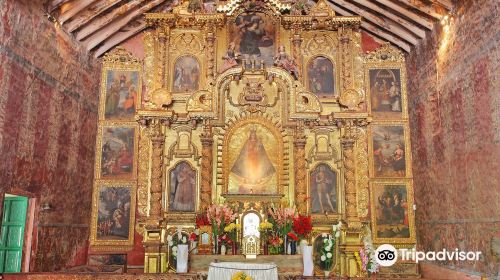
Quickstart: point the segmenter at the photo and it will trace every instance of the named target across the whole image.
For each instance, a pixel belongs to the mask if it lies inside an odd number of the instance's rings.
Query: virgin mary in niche
[[[246,194],[264,194],[275,193],[275,187],[276,169],[271,158],[268,150],[273,146],[272,141],[267,141],[267,139],[262,139],[256,127],[252,127],[248,131],[245,138],[235,137],[244,140],[239,143],[244,143],[239,151],[235,160],[230,169],[230,186],[229,191],[233,193]],[[260,128],[261,135],[267,129]],[[262,135],[267,138],[269,135]],[[276,142],[274,138],[271,139]]]

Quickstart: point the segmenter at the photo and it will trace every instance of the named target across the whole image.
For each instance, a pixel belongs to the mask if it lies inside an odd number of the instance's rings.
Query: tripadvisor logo
[[[429,252],[417,251],[414,249],[400,248],[399,251],[393,246],[389,244],[384,244],[379,246],[375,252],[375,259],[378,264],[385,267],[395,265],[399,254],[401,261],[414,261],[417,263],[420,261],[444,261],[448,260],[463,261],[478,261],[482,252],[478,251],[475,252],[471,251],[468,252],[457,249],[450,251],[444,249],[440,251],[427,251]]]

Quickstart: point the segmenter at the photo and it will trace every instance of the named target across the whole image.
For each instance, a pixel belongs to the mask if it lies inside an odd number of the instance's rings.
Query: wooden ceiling
[[[119,44],[143,31],[146,27],[143,14],[149,12],[167,12],[172,10],[174,1],[170,0],[50,0],[46,3],[47,13],[50,15],[90,51],[98,57]],[[426,37],[426,32],[433,29],[436,22],[453,11],[453,0],[328,0],[337,15],[344,16],[358,15],[363,17],[362,29],[374,36],[377,40],[389,42],[407,52]]]

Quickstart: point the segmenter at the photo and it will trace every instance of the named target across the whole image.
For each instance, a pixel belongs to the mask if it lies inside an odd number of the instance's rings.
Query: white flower
[[[174,246],[172,249],[173,252],[177,252],[178,249],[177,246]]]
[[[329,251],[327,254],[327,258],[332,258],[332,255]]]
[[[173,254],[172,255],[175,257],[177,256],[177,252],[175,251],[171,253]]]
[[[199,229],[195,229],[194,232],[196,235],[199,235]]]
[[[183,236],[182,239],[182,243],[187,243],[187,240],[185,236]]]
[[[321,256],[321,261],[325,261],[326,260],[326,256],[324,255]]]
[[[332,230],[333,232],[337,231],[337,225],[332,225]]]
[[[173,246],[173,241],[168,241],[168,245],[169,247]]]
[[[340,231],[338,231],[335,233],[335,237],[338,238],[340,235]]]
[[[339,221],[338,225],[337,225],[339,229],[341,228],[342,224],[342,223],[343,222]]]
[[[172,241],[172,236],[170,235],[167,236],[167,241],[170,242]]]
[[[331,249],[331,245],[326,247],[325,248],[326,251],[330,251]]]
[[[327,234],[326,233],[322,233],[322,237],[325,238],[327,237]]]

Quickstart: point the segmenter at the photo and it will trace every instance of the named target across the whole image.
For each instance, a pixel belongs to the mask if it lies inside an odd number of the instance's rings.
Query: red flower
[[[286,235],[292,239],[292,240],[296,241],[300,240],[298,238],[293,232],[290,232]]]
[[[292,228],[294,232],[298,235],[303,238],[307,238],[310,233],[311,233],[312,229],[312,223],[311,216],[297,215],[299,216],[293,219],[293,224]]]
[[[194,232],[192,233],[191,234],[189,238],[190,241],[196,241],[197,240],[197,236]]]
[[[199,229],[202,226],[207,226],[211,225],[210,220],[209,222],[208,218],[206,214],[198,214],[196,217],[196,225]]]

